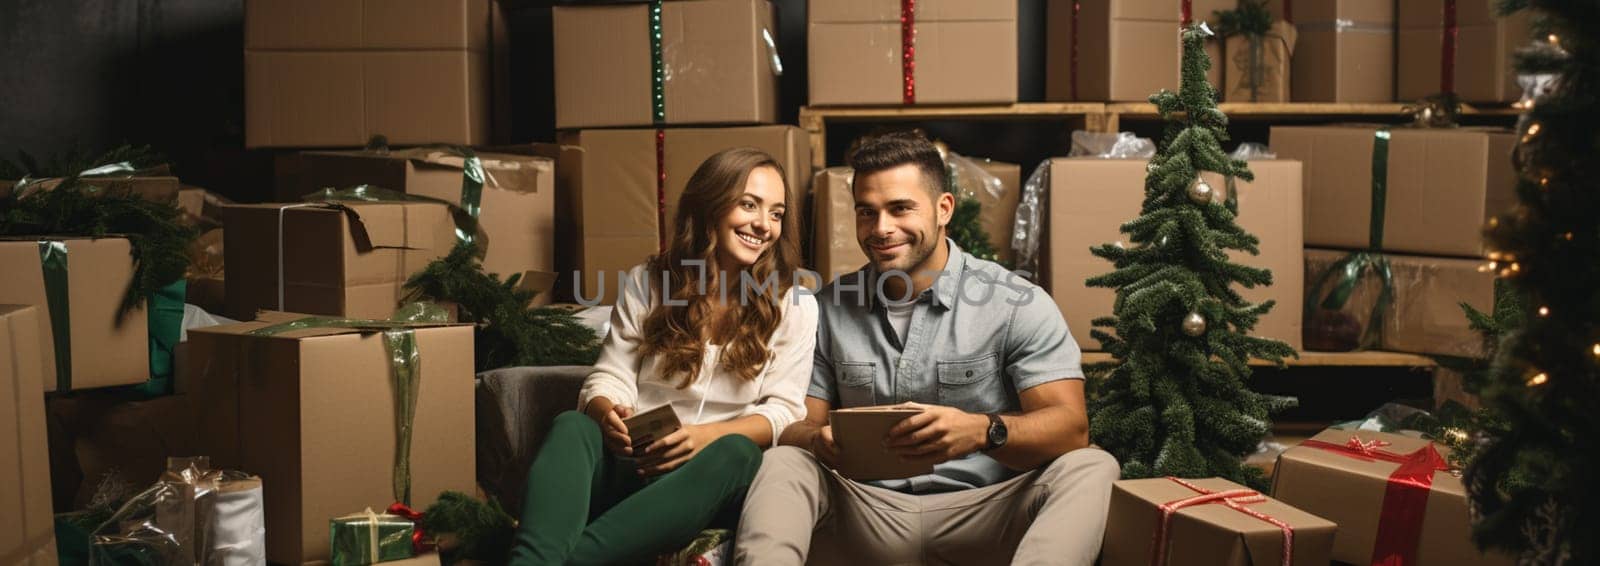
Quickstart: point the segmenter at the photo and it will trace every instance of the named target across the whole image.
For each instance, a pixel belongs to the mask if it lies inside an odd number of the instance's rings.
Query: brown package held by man
[[[41,314],[40,308],[20,305],[0,305],[0,416],[0,459],[8,463],[0,468],[0,507],[7,515],[7,528],[0,530],[0,564],[23,566],[54,566],[57,562],[54,530],[50,466],[44,410],[44,374],[42,360],[46,348],[36,320]]]
[[[1142,102],[1160,89],[1177,90],[1180,74],[1182,3],[1175,0],[1122,0],[1110,2],[1077,2],[1069,0],[1051,0],[1047,7],[1046,98],[1058,101],[1125,101]],[[1232,2],[1225,0],[1205,0],[1192,2],[1191,13],[1195,21],[1215,21],[1214,11],[1233,8]],[[1213,87],[1221,86],[1223,74],[1220,42],[1211,39],[1206,45],[1207,56],[1213,61],[1206,77]]]
[[[245,115],[246,147],[360,147],[375,135],[384,135],[391,144],[457,143],[470,145],[490,142],[491,114],[505,114],[505,57],[491,58],[490,51],[504,53],[507,39],[497,5],[489,0],[450,0],[439,2],[362,2],[358,0],[305,1],[250,1],[245,4]]]
[[[1280,16],[1284,15],[1282,2],[1291,2],[1292,21],[1298,32],[1291,73],[1292,99],[1297,102],[1391,102],[1394,95],[1395,0],[1272,0],[1268,6]],[[1413,0],[1397,0],[1404,4]]]
[[[782,68],[775,49],[778,29],[774,22],[773,6],[766,0],[694,0],[666,2],[661,5],[661,60],[664,125],[774,123],[777,119],[777,77]],[[554,26],[556,126],[562,129],[621,126],[649,126],[655,123],[652,52],[648,4],[554,7]]]
[[[1328,429],[1309,440],[1325,444],[1326,448],[1298,445],[1281,454],[1275,466],[1273,498],[1338,524],[1332,555],[1334,561],[1356,564],[1376,564],[1374,553],[1381,527],[1402,528],[1396,522],[1406,515],[1393,507],[1402,501],[1386,501],[1386,492],[1400,464],[1388,456],[1366,457],[1360,450],[1376,450],[1384,454],[1441,463],[1449,457],[1449,448],[1433,444],[1441,459],[1435,460],[1423,452],[1432,442],[1404,435],[1377,432]],[[1496,554],[1481,554],[1471,540],[1468,505],[1462,481],[1445,468],[1434,471],[1421,515],[1420,535],[1416,541],[1396,541],[1397,547],[1415,547],[1415,560],[1402,562],[1419,566],[1480,566],[1512,564],[1510,558]]]
[[[1480,257],[1482,237],[1481,228],[1489,217],[1513,205],[1516,176],[1510,157],[1516,139],[1510,131],[1477,128],[1435,129],[1391,128],[1386,158],[1387,168],[1381,249],[1432,256]],[[1283,126],[1270,128],[1271,145],[1280,157],[1299,160],[1305,163],[1305,242],[1306,246],[1364,250],[1370,245],[1373,193],[1372,175],[1377,126],[1352,125],[1346,126]]]
[[[1385,254],[1391,273],[1392,298],[1386,309],[1379,312],[1378,349],[1423,354],[1475,357],[1483,355],[1482,336],[1470,327],[1460,305],[1466,303],[1483,312],[1491,312],[1495,304],[1494,273],[1480,272],[1481,260]],[[1364,272],[1342,307],[1337,309],[1321,309],[1321,297],[1307,299],[1319,305],[1305,322],[1305,347],[1309,350],[1347,351],[1357,349],[1361,337],[1375,322],[1371,319],[1383,284],[1373,271]],[[1328,270],[1351,253],[1346,251],[1306,249],[1305,276],[1308,295],[1316,292],[1318,284],[1327,277],[1322,295],[1326,296],[1338,282],[1341,273]]]
[[[1291,78],[1292,56],[1297,38],[1295,26],[1279,20],[1274,22],[1271,31],[1264,35],[1255,38],[1239,35],[1226,38],[1223,59],[1214,64],[1224,68],[1225,86],[1221,91],[1222,100],[1229,102],[1289,102],[1291,98]]]
[[[504,278],[528,271],[548,272],[554,270],[555,182],[553,161],[545,158],[495,153],[478,153],[485,176],[479,199],[480,225],[487,237],[486,254],[482,262],[484,271]],[[297,177],[302,195],[326,188],[340,189],[365,184],[459,204],[463,195],[463,158],[443,151],[430,149],[410,149],[380,154],[362,151],[326,152],[304,152],[302,173]]]
[[[811,0],[808,13],[809,104],[816,105],[999,104],[1017,102],[1017,5],[1013,2],[945,0],[927,0],[915,2],[913,58],[914,66],[910,86],[905,79],[901,3],[893,0]]]
[[[1100,563],[1104,566],[1144,566],[1156,564],[1157,545],[1165,545],[1161,565],[1210,566],[1260,566],[1286,563],[1316,565],[1328,563],[1337,528],[1334,523],[1271,498],[1257,501],[1251,496],[1260,494],[1225,479],[1213,478],[1180,480],[1204,491],[1197,491],[1171,478],[1118,480],[1113,487]],[[1181,507],[1167,519],[1163,530],[1163,506],[1210,493],[1238,492],[1234,497]],[[1285,536],[1283,527],[1229,506],[1226,500],[1284,524],[1292,530],[1290,561],[1285,561]],[[1153,538],[1152,533],[1164,533],[1164,541]]]
[[[259,321],[191,330],[190,367],[201,368],[193,386],[202,447],[215,466],[257,474],[273,495],[266,499],[267,559],[274,563],[301,564],[330,558],[328,520],[357,508],[382,508],[396,500],[395,473],[397,438],[395,372],[384,334],[371,329],[313,328],[262,336],[249,333],[302,317],[285,313],[265,313]],[[444,490],[475,492],[472,328],[468,325],[414,325],[417,383],[410,449],[411,506],[425,509]]]
[[[545,147],[557,153],[558,217],[575,219],[572,238],[558,240],[561,247],[575,246],[563,256],[572,258],[571,269],[581,274],[582,289],[573,289],[573,274],[567,266],[559,266],[558,297],[576,295],[580,302],[615,303],[620,274],[660,252],[662,234],[670,238],[678,200],[690,176],[710,155],[729,148],[747,146],[761,149],[780,161],[790,193],[786,228],[799,231],[806,206],[801,197],[809,177],[810,154],[800,129],[790,126],[756,126],[731,128],[666,129],[662,135],[662,163],[656,160],[657,129],[584,130],[562,134],[559,147]],[[658,176],[663,171],[666,179],[658,191]]]
[[[242,320],[252,320],[258,310],[292,309],[297,312],[368,319],[389,318],[405,295],[404,281],[429,263],[447,254],[456,241],[455,227],[445,204],[420,202],[390,203],[351,202],[239,205],[224,208],[229,242],[224,251],[227,316]]]
[[[1398,22],[1397,99],[1402,102],[1412,102],[1443,90],[1441,79],[1446,63],[1442,62],[1445,6],[1455,6],[1457,24],[1453,68],[1453,90],[1463,101],[1479,103],[1504,103],[1519,100],[1523,91],[1517,83],[1514,56],[1516,51],[1527,46],[1530,38],[1530,17],[1525,10],[1504,18],[1495,13],[1493,3],[1483,1],[1403,0],[1399,3]]]
[[[120,307],[135,272],[130,241],[122,238],[51,237],[46,238],[65,261],[65,309],[69,323],[60,337],[54,334],[56,326],[50,315],[51,299],[41,258],[40,238],[10,239],[0,237],[0,264],[8,267],[0,272],[0,304],[34,305],[40,310],[37,320],[42,341],[46,391],[71,390],[143,383],[149,378],[149,345],[144,303],[124,313]]]
[[[1085,286],[1086,279],[1113,271],[1113,264],[1090,253],[1089,248],[1118,241],[1131,245],[1119,227],[1138,216],[1144,197],[1145,160],[1082,158],[1052,158],[1045,261],[1043,266],[1049,289],[1068,323],[1070,332],[1087,351],[1100,347],[1090,337],[1091,319],[1113,315],[1114,289]],[[1261,317],[1251,335],[1283,341],[1298,350],[1301,343],[1303,248],[1301,237],[1301,165],[1297,161],[1283,159],[1248,162],[1256,180],[1251,183],[1237,182],[1240,227],[1260,239],[1258,257],[1244,252],[1230,252],[1231,262],[1271,270],[1273,285],[1239,290],[1245,300],[1257,304],[1270,300],[1277,302],[1269,313]],[[1217,198],[1225,198],[1227,185],[1221,177],[1209,173],[1204,177],[1215,190]]]

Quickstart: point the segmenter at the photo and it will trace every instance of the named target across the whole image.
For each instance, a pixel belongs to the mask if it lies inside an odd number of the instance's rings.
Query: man
[[[765,459],[748,493],[736,542],[738,564],[835,564],[1091,564],[1098,554],[1111,488],[1120,471],[1111,455],[1088,445],[1081,353],[1048,294],[993,263],[966,254],[944,235],[956,203],[944,190],[947,174],[937,149],[919,133],[892,133],[861,140],[851,152],[857,238],[870,263],[860,271],[846,275],[818,292],[819,328],[806,419],[789,426]],[[844,478],[832,470],[839,454],[828,419],[832,408],[910,403],[924,410],[900,422],[885,439],[885,449],[903,458],[933,461],[933,473],[908,479],[862,483]]]

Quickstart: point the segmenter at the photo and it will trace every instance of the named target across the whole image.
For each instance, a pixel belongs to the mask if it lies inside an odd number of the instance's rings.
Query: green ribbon
[[[47,309],[51,320],[56,368],[56,390],[65,392],[71,389],[72,370],[70,312],[68,278],[68,248],[63,240],[38,240],[43,283],[45,288]]]
[[[183,329],[182,324],[186,297],[187,281],[180,279],[147,296],[147,327],[149,346],[150,379],[134,388],[149,397],[172,394],[172,377],[174,372],[175,348],[180,341]]]
[[[1387,175],[1391,133],[1388,127],[1381,127],[1374,134],[1372,162],[1371,209],[1369,223],[1369,244],[1366,250],[1350,253],[1326,268],[1318,278],[1313,290],[1306,298],[1305,316],[1308,322],[1317,308],[1337,311],[1344,308],[1360,280],[1369,270],[1377,275],[1381,283],[1380,292],[1359,342],[1360,349],[1373,347],[1381,343],[1382,317],[1392,303],[1394,294],[1392,270],[1388,259],[1383,253],[1383,229],[1386,209]]]
[[[487,234],[483,232],[474,211],[478,209],[476,198],[481,194],[481,180],[478,186],[479,191],[474,194],[473,206],[470,210],[455,203],[427,196],[411,194],[372,185],[359,185],[343,188],[324,188],[318,191],[302,195],[301,200],[305,202],[327,202],[350,201],[379,202],[421,202],[441,204],[447,207],[456,226],[456,236],[459,243],[466,244],[478,243],[480,252],[488,246]],[[464,191],[463,202],[466,200]]]
[[[666,118],[664,83],[665,79],[665,68],[663,60],[662,37],[662,0],[652,0],[648,8],[649,33],[651,48],[652,80],[652,124],[659,126],[665,124]]]
[[[1251,34],[1247,36],[1249,47],[1249,69],[1248,78],[1250,90],[1250,102],[1259,102],[1259,93],[1262,82],[1262,62],[1263,36]]]
[[[291,331],[322,328],[341,328],[381,332],[387,352],[391,377],[391,390],[395,406],[395,418],[396,440],[392,484],[394,499],[410,506],[412,484],[410,454],[420,376],[421,362],[413,330],[419,321],[436,321],[440,311],[429,309],[420,309],[403,320],[369,320],[328,317],[306,317],[267,326],[247,332],[252,336],[271,336]]]
[[[472,221],[468,223],[457,217],[457,237],[463,244],[471,244],[482,238],[483,234],[476,229],[480,215],[482,192],[487,177],[482,165],[482,161],[470,147],[457,145],[436,144],[422,147],[426,149],[438,149],[463,158],[463,177],[459,208]],[[364,150],[377,154],[386,155],[390,153],[386,137],[380,134],[372,136]],[[424,200],[432,202],[441,202],[453,206],[457,205],[445,201],[412,195],[400,198],[324,198],[315,200]],[[406,194],[372,187],[387,194]],[[334,189],[325,189],[312,195],[322,195]],[[369,186],[360,184],[356,189]],[[457,211],[452,209],[453,217]],[[306,200],[312,200],[308,194]]]

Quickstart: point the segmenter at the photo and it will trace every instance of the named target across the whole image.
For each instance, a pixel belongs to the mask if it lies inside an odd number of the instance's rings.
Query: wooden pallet
[[[1360,352],[1301,352],[1298,359],[1285,359],[1285,365],[1291,367],[1401,367],[1423,369],[1436,367],[1434,360],[1428,357],[1414,354],[1380,351],[1362,351]],[[1110,362],[1112,358],[1110,354],[1102,352],[1085,352],[1082,360],[1083,364]],[[1274,363],[1263,360],[1251,360],[1250,365],[1260,367],[1272,367]]]

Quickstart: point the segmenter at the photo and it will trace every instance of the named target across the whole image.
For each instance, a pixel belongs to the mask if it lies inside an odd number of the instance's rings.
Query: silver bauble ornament
[[[1190,312],[1184,319],[1182,323],[1182,329],[1185,334],[1192,337],[1197,337],[1205,333],[1207,326],[1207,322],[1203,316],[1197,312]]]
[[[1212,187],[1202,179],[1197,179],[1187,188],[1187,196],[1194,204],[1201,205],[1211,202],[1213,198],[1214,191]]]

